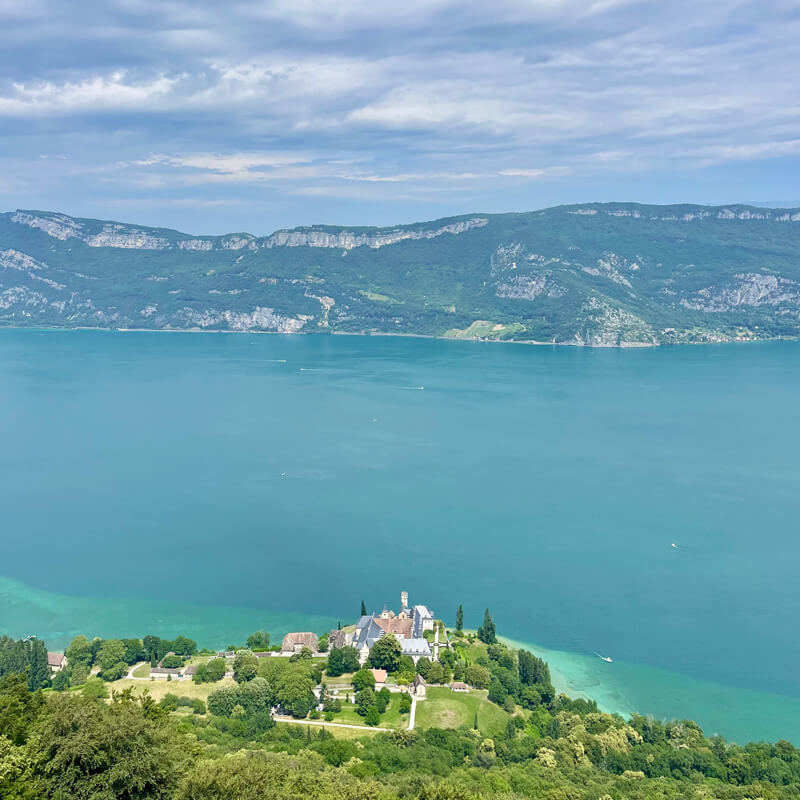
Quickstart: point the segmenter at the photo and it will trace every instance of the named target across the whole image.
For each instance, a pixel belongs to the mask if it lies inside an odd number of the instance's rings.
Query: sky
[[[353,0],[79,0],[0,0],[0,209],[29,208],[175,228],[192,233],[247,231],[261,235],[279,228],[320,223],[386,225],[474,212],[524,211],[565,203],[605,201],[800,204],[800,0],[727,0],[723,3],[682,0],[493,0],[489,2]]]

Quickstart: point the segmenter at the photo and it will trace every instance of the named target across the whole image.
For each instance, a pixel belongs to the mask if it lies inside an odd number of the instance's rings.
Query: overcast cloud
[[[385,224],[476,211],[526,210],[558,203],[613,199],[664,202],[798,201],[800,179],[800,2],[785,0],[656,3],[631,0],[494,0],[490,3],[288,0],[231,3],[134,0],[86,1],[0,0],[0,205],[127,220],[211,233],[237,229],[262,234],[279,227],[320,222]]]

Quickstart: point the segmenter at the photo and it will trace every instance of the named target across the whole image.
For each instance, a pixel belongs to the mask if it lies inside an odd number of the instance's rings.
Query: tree
[[[503,705],[508,695],[508,693],[501,681],[495,678],[492,678],[490,684],[488,695],[489,700],[501,706]]]
[[[209,660],[206,664],[200,666],[205,666],[205,682],[217,682],[223,678],[227,669],[225,659],[221,658],[214,658]]]
[[[366,608],[365,603],[362,599],[361,604],[361,615],[362,617],[367,615],[367,611]]]
[[[373,705],[369,707],[365,715],[365,724],[373,727],[378,725],[380,721],[380,714],[379,709],[377,705]]]
[[[476,664],[472,664],[466,668],[464,678],[467,683],[474,688],[485,689],[489,687],[491,678],[490,672],[486,667]]]
[[[329,647],[329,633],[324,633],[319,637],[318,642],[318,650],[320,653],[324,653],[328,651]]]
[[[459,632],[463,631],[463,606],[459,605],[457,609],[456,616],[456,630]]]
[[[487,644],[491,644],[497,642],[495,625],[487,607],[485,611],[483,624],[477,631],[478,638],[483,642]]]
[[[79,662],[73,666],[69,666],[70,676],[70,682],[72,687],[84,685],[90,673],[90,667],[84,663]]]
[[[376,705],[380,714],[383,714],[391,701],[391,693],[388,688],[384,687],[375,694],[376,701]]]
[[[404,693],[400,695],[399,708],[399,713],[404,714],[410,712],[412,703],[410,695]]]
[[[393,635],[389,634],[377,640],[370,651],[368,662],[371,667],[378,669],[384,669],[388,672],[394,673],[398,670],[402,651],[400,644]]]
[[[269,710],[274,700],[272,691],[269,685],[265,679],[260,677],[256,677],[251,680],[241,685],[238,690],[237,697],[238,704],[242,706],[248,714],[260,713]]]
[[[375,685],[375,678],[372,672],[368,669],[362,668],[353,675],[352,683],[353,687],[357,692],[367,688],[373,689]]]
[[[431,665],[431,660],[424,656],[417,661],[416,668],[416,672],[421,676],[427,680],[429,673]]]
[[[87,666],[91,666],[92,660],[92,653],[91,646],[87,638],[82,635],[77,635],[72,640],[65,652],[69,666],[73,667],[79,663]]]
[[[265,651],[269,649],[271,637],[269,632],[263,630],[259,630],[247,637],[247,648],[254,650],[260,650]]]
[[[51,682],[53,690],[58,692],[65,691],[70,687],[70,676],[68,670],[62,669],[54,675]]]
[[[124,660],[126,649],[122,641],[118,639],[109,639],[103,641],[97,656],[97,662],[100,667],[100,674],[103,679],[111,681],[118,679],[127,672],[127,666]]]
[[[0,741],[5,736],[15,745],[21,745],[25,742],[30,727],[37,717],[45,703],[41,692],[29,693],[26,676],[22,673],[12,673],[0,678]]]
[[[143,649],[145,654],[145,659],[151,662],[154,667],[159,660],[166,654],[167,650],[164,646],[160,637],[152,635],[148,635],[142,638]]]
[[[195,641],[186,637],[179,635],[171,644],[170,649],[178,655],[189,656],[193,655],[197,650],[197,645]]]
[[[167,655],[162,659],[161,664],[162,667],[165,668],[173,669],[182,667],[183,663],[183,659],[177,655]]]
[[[348,672],[353,672],[359,669],[359,659],[358,654],[355,648],[351,646],[347,646],[340,648],[336,648],[329,653],[326,669],[327,674],[332,677],[337,677]]]
[[[430,667],[427,680],[431,683],[440,684],[444,681],[444,671],[442,665],[438,662],[433,662]]]
[[[375,694],[372,688],[367,686],[356,693],[355,698],[356,712],[362,716],[365,716],[371,707],[375,706],[376,702]]]
[[[288,666],[279,676],[276,688],[276,699],[280,706],[296,718],[305,718],[316,703],[316,699],[313,693],[315,682],[310,676],[305,664],[299,663]]]
[[[211,693],[208,698],[207,703],[208,709],[211,714],[222,717],[230,717],[234,708],[238,702],[238,692],[235,686],[223,686]]]
[[[155,800],[165,800],[172,797],[187,758],[179,740],[173,738],[162,720],[150,718],[145,710],[143,701],[136,701],[131,690],[116,694],[110,705],[102,704],[74,694],[58,694],[49,699],[45,712],[35,725],[31,738],[32,769],[42,798],[151,798]]]
[[[25,642],[26,656],[28,664],[28,683],[30,691],[32,691],[49,686],[50,682],[50,671],[46,646],[44,642],[38,639],[33,639]]]
[[[145,656],[144,650],[141,641],[138,639],[130,639],[122,639],[125,649],[124,662],[130,666],[140,661],[144,660]]]
[[[258,672],[258,659],[252,651],[248,650],[239,650],[234,657],[233,667],[234,678],[239,684],[254,679]]]

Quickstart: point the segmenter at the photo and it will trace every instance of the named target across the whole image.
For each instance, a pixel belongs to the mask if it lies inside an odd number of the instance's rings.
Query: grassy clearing
[[[476,320],[464,329],[459,329],[455,328],[447,330],[444,334],[445,337],[459,339],[505,339],[516,335],[525,331],[525,326],[516,322],[506,325],[485,320]]]
[[[456,693],[445,687],[430,687],[427,692],[426,700],[418,702],[416,714],[416,727],[423,729],[432,727],[449,728],[473,727],[476,711],[478,715],[478,729],[485,735],[492,736],[504,731],[510,715],[501,708],[487,700],[488,691],[471,689],[469,693]]]
[[[137,678],[148,678],[150,675],[150,663],[145,663],[140,665],[133,670],[133,676]]]
[[[323,676],[323,680],[329,689],[336,688],[340,690],[343,688],[349,689],[352,685],[352,678],[355,673],[344,673],[340,676],[333,677],[326,675]]]
[[[408,713],[401,715],[399,711],[400,694],[393,694],[389,705],[384,713],[380,718],[379,727],[385,729],[398,729],[407,728],[409,717]],[[343,707],[341,712],[335,714],[333,721],[347,724],[360,725],[369,728],[364,722],[364,718],[357,713],[355,705],[343,702]]]
[[[402,304],[402,301],[397,300],[387,295],[366,290],[359,290],[359,293],[366,298],[372,301],[390,304]]]
[[[109,691],[120,691],[127,688],[133,688],[135,694],[141,694],[146,689],[155,700],[160,700],[167,694],[173,694],[179,696],[188,697],[193,699],[198,698],[206,701],[209,695],[219,687],[227,685],[235,685],[233,679],[227,678],[215,683],[195,683],[189,680],[181,681],[152,680],[146,681],[127,679],[118,680],[107,684]]]

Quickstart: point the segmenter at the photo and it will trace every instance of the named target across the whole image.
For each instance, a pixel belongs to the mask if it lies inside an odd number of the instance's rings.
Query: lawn
[[[473,727],[476,711],[478,715],[478,728],[485,735],[495,735],[504,731],[510,715],[501,708],[487,700],[488,691],[471,689],[469,693],[456,693],[445,687],[429,687],[426,699],[417,703],[415,726],[422,729],[431,727],[448,728]]]
[[[146,689],[155,700],[159,700],[168,694],[192,698],[198,698],[206,701],[211,692],[222,686],[229,685],[236,685],[233,679],[227,678],[215,683],[196,683],[190,680],[180,681],[152,680],[148,681],[134,680],[124,678],[107,684],[109,691],[120,691],[127,688],[132,687],[135,694],[140,694]]]
[[[133,671],[133,676],[137,678],[148,678],[150,675],[150,663],[144,663],[136,667]]]
[[[408,713],[401,715],[399,711],[400,696],[402,695],[393,693],[389,705],[384,713],[380,718],[379,727],[388,729],[407,728],[409,717]],[[356,711],[356,705],[348,703],[343,701],[343,707],[341,712],[335,714],[333,722],[338,722],[357,725],[365,725],[364,720]]]
[[[336,688],[341,690],[343,688],[341,687],[350,688],[352,684],[353,671],[350,673],[345,673],[340,676],[331,677],[325,674],[322,679],[326,686],[330,689]]]

